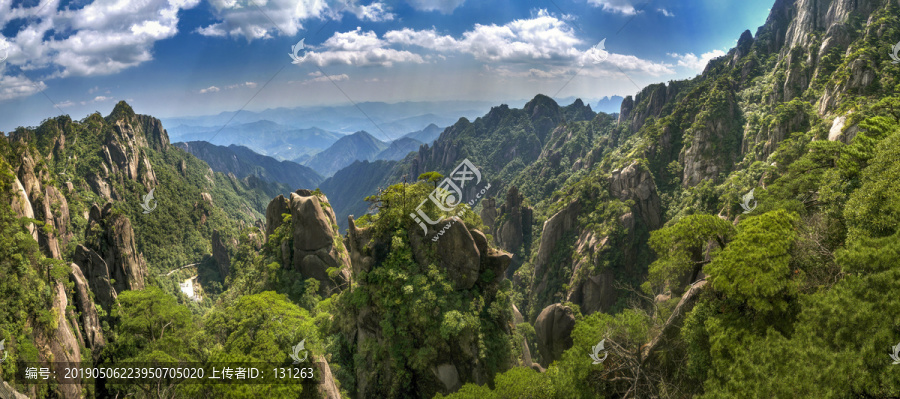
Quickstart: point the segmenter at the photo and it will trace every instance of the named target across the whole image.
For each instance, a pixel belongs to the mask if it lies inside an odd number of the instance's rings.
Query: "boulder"
[[[564,351],[572,347],[573,343],[571,334],[575,326],[575,318],[572,309],[557,303],[548,306],[541,311],[536,320],[535,324],[535,328],[538,350],[541,355],[541,365],[546,368],[554,361],[560,359]]]
[[[81,323],[84,333],[86,346],[91,349],[95,355],[99,355],[99,350],[106,344],[97,313],[91,295],[89,285],[79,266],[74,263],[70,265],[71,269],[69,276],[70,280],[74,283],[74,293],[73,298],[76,308],[81,315]]]
[[[344,266],[352,264],[348,253],[339,237],[335,216],[327,199],[324,195],[318,195],[308,190],[299,190],[291,194],[290,205],[291,221],[292,225],[291,266],[306,278],[314,278],[320,282],[319,294],[325,296],[330,296],[334,291],[348,282],[350,278],[349,270]],[[329,268],[339,269],[339,273],[333,276],[328,273]]]
[[[331,219],[326,213],[318,196],[302,196],[292,192],[290,201],[293,229],[293,242],[295,251],[313,251],[333,245],[335,233],[332,227],[333,216]]]
[[[469,289],[478,281],[481,255],[471,234],[459,218],[442,219],[438,224],[445,233],[437,239],[437,255],[440,260],[440,267],[446,270],[455,290]]]

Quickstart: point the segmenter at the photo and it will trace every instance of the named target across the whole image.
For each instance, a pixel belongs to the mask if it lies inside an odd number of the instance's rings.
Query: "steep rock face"
[[[110,278],[115,280],[114,288],[118,293],[127,290],[141,290],[145,287],[146,265],[143,256],[137,249],[134,233],[130,220],[123,214],[112,211],[112,203],[107,203],[101,211],[95,204],[90,211],[88,227],[88,232],[98,232],[88,237],[89,247],[99,254],[108,266]]]
[[[574,229],[582,205],[577,201],[573,201],[545,221],[542,231],[538,252],[534,260],[534,279],[532,292],[541,292],[546,288],[547,280],[547,268],[551,267],[550,260],[552,254],[557,248],[558,242],[562,239],[565,234]]]
[[[91,295],[91,290],[88,283],[79,266],[74,263],[70,265],[71,269],[69,276],[70,280],[74,283],[74,293],[73,298],[76,309],[81,315],[80,321],[84,334],[84,340],[87,347],[90,348],[95,355],[99,355],[99,349],[103,347],[106,343],[95,307]]]
[[[537,318],[535,324],[535,331],[537,339],[538,350],[541,355],[541,365],[546,368],[554,361],[560,359],[563,352],[572,347],[573,343],[571,334],[575,326],[575,318],[572,309],[557,303],[550,305],[543,309]]]
[[[624,168],[613,171],[609,179],[610,193],[615,197],[623,201],[631,200],[635,203],[634,210],[637,215],[650,230],[654,230],[662,226],[662,204],[652,174],[636,161]]]
[[[223,278],[229,274],[230,270],[230,262],[232,249],[236,248],[238,244],[236,239],[228,237],[223,237],[218,230],[214,230],[211,237],[212,255],[216,261],[220,274]]]
[[[440,267],[447,271],[449,277],[453,283],[454,289],[470,289],[478,279],[479,274],[481,254],[472,235],[461,221],[455,218],[443,221],[438,225],[443,226],[450,225],[444,235],[440,237],[437,251],[440,261]]]
[[[13,195],[11,206],[13,210],[18,217],[34,218],[34,212],[30,200],[24,187],[18,178],[14,176],[14,182],[13,189],[17,195]],[[38,239],[37,227],[33,224],[29,224],[28,229],[36,242]]]
[[[687,130],[685,134],[692,138],[690,146],[682,150],[681,156],[684,167],[682,182],[685,186],[695,186],[703,180],[719,178],[720,174],[728,172],[730,167],[735,161],[740,152],[742,133],[742,117],[732,88],[719,88],[727,93],[726,97],[723,102],[713,105],[716,109],[706,110],[710,113],[702,119],[694,122],[696,126]]]
[[[54,331],[48,332],[41,328],[34,329],[34,340],[39,352],[39,356],[43,362],[65,362],[72,363],[81,361],[81,349],[77,338],[66,317],[68,303],[65,286],[62,282],[58,282],[55,287],[52,311],[57,317],[55,321],[57,327]],[[63,397],[70,398],[80,397],[81,389],[81,384],[61,383],[59,389]],[[63,382],[64,373],[58,369],[55,376],[58,381]]]
[[[605,268],[596,274],[590,275],[581,270],[592,270],[601,251],[610,250],[608,246],[609,241],[608,237],[598,237],[593,231],[583,231],[575,243],[575,252],[578,256],[574,259],[571,278],[569,282],[569,289],[566,295],[567,301],[578,304],[585,315],[604,310],[614,305],[617,298],[617,294],[614,283],[616,279],[611,269]],[[583,274],[587,274],[586,278],[578,278]]]
[[[38,168],[36,164],[45,162],[39,154],[33,158],[27,150],[22,156],[21,163],[17,173],[17,181],[20,181],[21,189],[20,199],[31,201],[27,206],[23,207],[24,203],[14,204],[14,209],[23,216],[28,213],[27,209],[30,208],[32,217],[42,222],[45,227],[40,229],[35,228],[33,234],[36,238],[43,253],[48,257],[61,260],[61,253],[73,235],[69,231],[69,213],[67,200],[54,186],[41,184],[49,179],[48,174],[42,167]]]
[[[533,211],[530,207],[523,205],[524,196],[520,194],[516,186],[511,186],[507,193],[505,203],[500,207],[499,214],[502,219],[496,229],[495,239],[499,247],[514,253],[518,253],[524,244],[530,243],[531,235],[531,229],[533,218]],[[530,252],[527,247],[522,253],[526,253]]]
[[[491,234],[495,234],[496,228],[495,224],[496,220],[499,215],[498,210],[496,206],[496,199],[493,197],[488,197],[481,201],[482,209],[480,213],[482,220],[487,227],[486,233]]]
[[[82,245],[77,245],[74,256],[74,262],[84,274],[86,281],[98,302],[104,309],[108,309],[117,302],[117,293],[111,284],[108,266],[104,259],[98,254],[92,250]]]
[[[785,40],[785,51],[797,46],[808,47],[813,38],[812,32],[824,30],[837,23],[846,21],[853,11],[868,16],[881,2],[873,0],[796,0],[784,2],[788,4],[793,3],[792,8],[796,15],[787,26]]]
[[[663,83],[649,85],[636,94],[632,101],[629,95],[622,103],[619,119],[619,123],[625,123],[630,127],[631,131],[638,131],[648,117],[653,116],[658,117],[663,114],[664,108],[666,105],[674,101],[681,91],[683,87],[682,83],[674,81],[667,85]]]

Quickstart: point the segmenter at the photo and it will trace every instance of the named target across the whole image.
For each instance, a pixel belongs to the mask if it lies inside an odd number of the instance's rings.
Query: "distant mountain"
[[[246,147],[233,145],[227,147],[215,145],[204,141],[193,141],[172,144],[206,162],[214,171],[233,174],[240,179],[250,176],[254,176],[264,181],[281,183],[287,185],[293,190],[301,188],[315,188],[323,181],[323,177],[310,168],[291,161],[280,161],[268,156],[259,154]]]
[[[312,155],[328,147],[337,141],[342,135],[318,128],[298,129],[267,120],[260,120],[253,122],[227,126],[220,131],[218,127],[210,127],[187,125],[180,125],[168,130],[173,140],[185,142],[196,141],[205,141],[217,145],[229,145],[233,144],[247,147],[257,153],[280,159],[295,159],[305,154]]]
[[[202,126],[217,129],[227,123],[238,125],[264,120],[292,128],[303,128],[314,126],[333,132],[349,133],[361,130],[367,130],[382,140],[389,141],[433,123],[440,126],[446,126],[454,123],[461,117],[473,118],[482,115],[496,103],[484,101],[426,101],[422,102],[403,102],[399,103],[365,102],[354,105],[277,108],[256,112],[244,110],[239,113],[231,112],[224,112],[214,115],[171,118],[162,119],[165,126]],[[181,138],[173,137],[173,139],[185,141]]]
[[[621,107],[622,101],[625,99],[621,96],[613,96],[609,97],[605,97],[601,99],[597,102],[595,106],[594,111],[598,112],[602,112],[610,114],[619,113]]]
[[[337,171],[349,165],[358,160],[375,160],[378,155],[383,151],[388,148],[388,144],[377,139],[365,131],[360,131],[353,134],[345,136],[341,138],[328,148],[315,155],[303,164],[313,169],[325,177],[333,175]]]
[[[389,147],[377,155],[374,159],[381,160],[400,160],[410,153],[418,150],[420,146],[424,144],[423,142],[409,137],[403,137],[392,142]]]
[[[320,190],[327,195],[335,212],[340,231],[346,231],[348,226],[347,215],[353,215],[355,219],[363,216],[367,211],[369,203],[363,199],[368,196],[374,194],[379,186],[385,187],[396,182],[391,177],[400,163],[396,161],[378,160],[373,162],[365,161],[357,161],[338,171],[319,185]]]
[[[425,128],[421,130],[405,134],[403,137],[408,137],[429,145],[440,136],[440,134],[444,131],[445,127],[440,127],[432,123]],[[453,121],[454,124],[457,121]]]

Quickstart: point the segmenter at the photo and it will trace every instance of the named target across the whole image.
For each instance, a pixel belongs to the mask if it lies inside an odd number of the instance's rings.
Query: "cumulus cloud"
[[[207,36],[224,37],[242,37],[250,40],[271,38],[278,35],[295,36],[305,27],[303,21],[314,19],[340,19],[342,14],[349,13],[361,20],[377,22],[393,20],[395,16],[383,2],[373,2],[367,5],[359,5],[356,0],[340,0],[329,5],[326,0],[210,0],[217,22],[195,29],[197,33]]]
[[[625,71],[632,71],[656,76],[674,73],[670,64],[652,62],[634,56],[606,53],[602,63],[593,62],[598,49],[591,47],[583,51],[576,47],[586,45],[564,21],[551,15],[545,10],[540,10],[534,18],[516,20],[500,26],[476,24],[473,29],[465,32],[459,38],[440,34],[435,30],[415,30],[407,28],[386,32],[383,39],[395,45],[420,47],[438,52],[468,54],[481,61],[495,63],[521,64],[524,68],[494,67],[501,75],[513,77],[545,77],[571,74],[575,64],[590,66],[597,69],[616,67]],[[557,66],[552,69],[537,69],[528,66],[535,63]]]
[[[157,41],[170,38],[177,34],[178,16],[179,11],[195,7],[201,0],[94,1],[79,9],[59,8],[59,0],[49,0],[31,7],[14,6],[9,2],[0,2],[0,29],[5,28],[13,20],[28,20],[27,24],[16,30],[15,36],[2,39],[3,45],[9,47],[9,57],[5,62],[23,71],[39,70],[47,74],[46,79],[76,76],[93,76],[113,74],[153,59],[152,48]],[[31,95],[35,90],[21,87],[22,77],[1,76],[0,83],[1,100]]]
[[[680,54],[674,53],[668,53],[669,56],[676,59],[678,66],[690,69],[701,73],[710,60],[726,55],[726,52],[721,50],[716,49],[702,54],[698,57],[693,53]]]
[[[407,0],[408,4],[414,8],[421,11],[438,11],[445,14],[450,14],[457,8],[463,4],[466,0]]]
[[[440,35],[434,30],[417,31],[407,28],[401,30],[385,32],[384,38],[393,44],[413,45],[437,51],[445,52],[450,51],[470,54],[479,60],[486,61],[524,62],[538,60],[559,60],[575,58],[580,52],[574,47],[582,43],[576,36],[574,30],[563,21],[551,15],[545,10],[540,10],[534,18],[516,20],[503,25],[486,25],[476,24],[472,30],[463,33],[462,37],[458,39],[451,36]]]
[[[44,90],[48,86],[43,82],[35,82],[23,75],[13,76],[4,76],[0,75],[0,101],[29,96]]]
[[[414,63],[425,63],[424,59],[420,55],[404,50],[391,49],[387,47],[389,43],[379,37],[372,31],[363,32],[358,26],[357,29],[349,32],[336,32],[319,47],[323,50],[317,51],[308,51],[301,59],[300,63],[311,63],[322,67],[330,65],[377,66],[391,66],[395,63],[409,62]]]
[[[219,92],[221,89],[219,87],[215,86],[210,86],[210,87],[203,89],[199,90],[199,93],[202,94],[212,93]]]
[[[602,10],[615,13],[619,13],[625,15],[634,15],[639,12],[634,7],[631,0],[588,0],[588,3],[596,7],[600,7]]]
[[[673,17],[675,16],[674,13],[673,13],[668,10],[664,8],[658,8],[657,11],[667,17]]]

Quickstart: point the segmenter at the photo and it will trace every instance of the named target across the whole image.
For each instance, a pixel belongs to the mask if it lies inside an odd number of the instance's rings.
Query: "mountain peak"
[[[115,106],[113,110],[107,118],[109,120],[114,120],[125,119],[129,120],[135,116],[135,113],[131,106],[123,100],[118,102]]]

